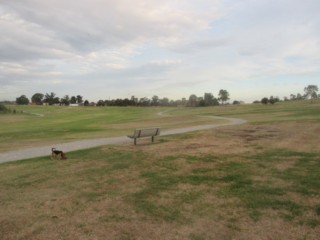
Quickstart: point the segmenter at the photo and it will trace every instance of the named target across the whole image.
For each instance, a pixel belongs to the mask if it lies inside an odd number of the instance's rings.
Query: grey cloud
[[[108,81],[109,85],[123,85],[125,81],[126,87],[131,86],[138,84],[147,82],[150,83],[158,81],[162,79],[171,71],[176,68],[180,65],[179,61],[165,61],[163,62],[151,62],[141,65],[119,70],[101,69],[97,71],[91,73],[78,75],[76,79],[82,79],[83,83],[91,79]]]
[[[211,39],[197,40],[192,42],[181,44],[174,46],[171,47],[171,50],[181,53],[187,53],[187,54],[199,51],[207,51],[213,48],[218,48],[228,46],[233,41],[229,38],[219,38],[215,39]]]
[[[178,11],[174,12],[161,8],[157,9],[156,1],[146,7],[139,1],[132,3],[131,7],[125,5],[125,1],[90,1],[72,2],[73,4],[69,2],[59,0],[55,1],[46,1],[26,0],[23,5],[18,1],[9,1],[5,3],[6,8],[18,15],[24,20],[31,23],[39,26],[51,32],[54,38],[68,43],[70,47],[79,52],[85,52],[96,51],[102,48],[120,46],[125,43],[130,42],[143,41],[150,38],[153,39],[168,37],[178,36],[182,33],[198,27],[201,28],[204,23],[198,15],[198,19],[192,19],[193,15],[191,15],[187,12]],[[162,14],[166,14],[165,18]]]

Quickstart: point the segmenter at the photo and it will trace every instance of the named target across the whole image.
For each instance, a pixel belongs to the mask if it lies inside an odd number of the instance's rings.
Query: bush
[[[5,113],[9,110],[4,106],[6,105],[0,104],[0,111],[1,113]]]
[[[268,104],[269,101],[268,98],[267,99],[266,97],[262,99],[261,102],[263,104]]]

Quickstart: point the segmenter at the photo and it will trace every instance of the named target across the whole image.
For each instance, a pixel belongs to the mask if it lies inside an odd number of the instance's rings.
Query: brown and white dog
[[[67,158],[64,152],[59,150],[56,150],[56,148],[52,148],[52,150],[51,159],[66,160]]]

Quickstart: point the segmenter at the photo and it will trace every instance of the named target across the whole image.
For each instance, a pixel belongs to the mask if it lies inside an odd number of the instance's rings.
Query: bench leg
[[[154,142],[154,136],[152,136],[152,142]]]
[[[136,145],[136,138],[134,138],[134,145]]]

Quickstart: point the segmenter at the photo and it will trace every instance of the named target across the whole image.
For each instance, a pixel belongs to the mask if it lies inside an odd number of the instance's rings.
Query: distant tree
[[[131,104],[132,106],[136,106],[138,103],[138,98],[134,97],[136,96],[131,96],[131,100],[130,98],[131,102]]]
[[[103,100],[99,100],[96,105],[97,106],[105,106],[105,102]]]
[[[115,103],[116,103],[117,106],[130,106],[131,105],[131,101],[127,98],[123,99],[117,99]]]
[[[198,106],[204,107],[205,105],[203,97],[198,97],[197,102],[198,102]]]
[[[72,96],[70,100],[71,105],[72,104],[76,104],[77,102],[77,98],[74,96]]]
[[[261,103],[264,104],[268,104],[269,101],[268,98],[265,97],[261,99]]]
[[[274,104],[276,103],[276,100],[272,95],[269,99],[269,103]]]
[[[236,100],[234,100],[233,103],[233,105],[239,105],[240,103],[240,101]]]
[[[207,106],[212,106],[214,103],[214,95],[213,97],[212,93],[205,93],[204,96],[204,105]]]
[[[60,103],[59,98],[54,96],[56,96],[56,94],[52,92],[50,94],[46,93],[46,94],[43,101],[44,102],[48,103],[49,105],[58,104]]]
[[[170,102],[171,101],[167,98],[165,97],[162,99],[160,99],[160,105],[163,106],[167,106],[171,105]]]
[[[305,96],[306,98],[310,98],[312,103],[313,99],[318,97],[317,93],[318,89],[318,86],[316,85],[308,85],[308,86],[304,88]]]
[[[204,98],[202,97],[198,97],[197,101],[197,105],[201,107],[207,106],[205,104]]]
[[[40,93],[35,93],[31,98],[32,103],[34,103],[38,105],[41,105],[42,103],[43,97],[44,99],[44,94]]]
[[[193,94],[189,96],[188,106],[193,107],[197,106],[198,102],[198,99],[196,95],[194,94]]]
[[[29,99],[24,95],[19,96],[21,97],[16,98],[16,104],[21,105],[28,105],[29,103]]]
[[[89,106],[90,104],[88,100],[85,100],[84,102],[84,106]]]
[[[158,106],[159,104],[159,97],[155,95],[152,97],[151,104],[153,106]]]
[[[181,101],[181,105],[186,106],[187,104],[187,99],[186,98],[182,98]]]
[[[8,110],[4,104],[0,103],[0,113],[6,113]]]
[[[296,98],[297,98],[295,94],[290,94],[290,100],[296,100]]]
[[[82,97],[83,99],[83,97],[79,95],[78,94],[76,98],[77,100],[75,101],[79,104],[81,104],[83,101]]]
[[[269,103],[274,104],[279,101],[277,97],[275,97],[271,96],[269,99]]]
[[[262,102],[258,100],[254,100],[256,101],[253,101],[253,104],[261,103]]]
[[[225,90],[221,89],[219,92],[219,99],[223,105],[227,100],[229,100],[229,94],[227,90]]]
[[[62,105],[69,106],[70,102],[70,98],[69,95],[66,95],[62,98],[61,98],[60,102]]]
[[[298,93],[296,97],[296,100],[303,100],[304,98],[304,96],[302,94]]]
[[[145,97],[141,98],[140,97],[138,104],[140,106],[149,106],[151,103],[150,99],[149,99]]]

